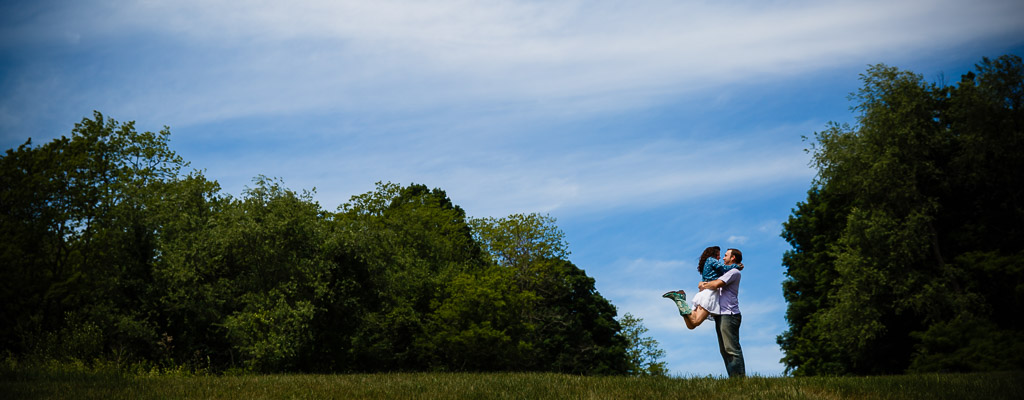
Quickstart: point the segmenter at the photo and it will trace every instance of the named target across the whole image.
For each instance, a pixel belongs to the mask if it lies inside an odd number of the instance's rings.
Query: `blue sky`
[[[0,139],[5,149],[18,146],[30,136],[37,145],[69,133],[74,123],[98,110],[120,121],[135,120],[139,131],[171,127],[171,147],[235,197],[259,174],[281,178],[291,189],[316,189],[316,199],[329,211],[382,181],[440,187],[473,217],[539,212],[556,217],[570,245],[571,259],[597,280],[598,289],[620,309],[642,318],[663,349],[673,375],[725,375],[711,324],[687,331],[668,300],[658,297],[667,290],[696,288],[696,256],[709,244],[743,249],[746,263],[740,301],[744,317],[741,334],[749,374],[778,375],[784,371],[775,337],[785,330],[781,256],[789,247],[778,235],[793,206],[803,199],[814,175],[802,137],[824,129],[829,121],[855,123],[847,95],[860,87],[858,76],[869,64],[883,63],[920,73],[929,81],[954,82],[984,56],[1024,53],[1024,5],[1019,0],[803,1],[462,1],[458,0],[298,1],[40,1],[0,2]]]

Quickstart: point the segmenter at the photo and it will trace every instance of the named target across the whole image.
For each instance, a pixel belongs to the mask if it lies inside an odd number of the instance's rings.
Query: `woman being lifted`
[[[703,290],[704,283],[718,279],[727,271],[734,268],[743,269],[743,265],[740,258],[727,251],[725,259],[720,259],[720,246],[712,246],[705,249],[699,259],[697,269],[701,276],[701,283],[697,286],[701,289],[693,299],[693,310],[686,300],[686,293],[682,290],[666,292],[662,297],[668,298],[674,301],[687,327],[692,330],[701,324],[705,319],[712,318],[711,314],[719,314],[719,300],[720,294],[719,290]]]

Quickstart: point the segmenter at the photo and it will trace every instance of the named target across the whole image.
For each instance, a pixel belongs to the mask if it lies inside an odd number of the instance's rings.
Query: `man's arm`
[[[721,279],[717,279],[712,281],[706,282],[700,282],[698,286],[700,290],[708,289],[715,290],[725,286],[725,282]]]

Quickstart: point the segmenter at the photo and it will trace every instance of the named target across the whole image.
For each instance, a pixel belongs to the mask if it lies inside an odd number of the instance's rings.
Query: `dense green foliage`
[[[628,355],[634,368],[636,368],[634,375],[647,376],[667,376],[668,372],[667,365],[664,361],[658,361],[665,356],[665,351],[659,348],[658,343],[655,339],[644,336],[648,330],[642,323],[641,319],[636,317],[629,313],[625,313],[620,321],[623,328],[623,332],[630,344],[628,348]]]
[[[860,114],[856,127],[834,124],[816,135],[811,150],[818,174],[805,202],[799,203],[784,227],[783,237],[794,247],[783,256],[788,278],[783,285],[790,328],[778,340],[785,352],[784,363],[795,375],[900,373],[907,371],[980,371],[1024,368],[1024,321],[1016,317],[1024,302],[1024,163],[1024,64],[1018,56],[985,59],[953,86],[927,83],[918,75],[883,65],[873,66],[862,77],[864,87],[853,96]]]
[[[200,370],[361,372],[384,371],[547,371],[586,374],[639,374],[626,350],[640,342],[624,336],[613,306],[595,290],[594,280],[568,260],[567,245],[552,218],[535,214],[472,220],[439,189],[383,183],[332,212],[323,210],[310,192],[294,193],[276,180],[260,177],[238,199],[225,194],[200,172],[182,173],[187,164],[168,148],[169,131],[136,133],[132,123],[120,124],[97,113],[76,126],[71,135],[34,148],[30,141],[0,158],[0,303],[0,343],[7,359],[113,363],[120,366]],[[629,320],[631,328],[643,328],[639,321]]]

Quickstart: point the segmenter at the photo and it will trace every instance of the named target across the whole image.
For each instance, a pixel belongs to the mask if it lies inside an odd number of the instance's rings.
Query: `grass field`
[[[106,373],[61,372],[39,373],[6,372],[0,380],[0,399],[62,398],[75,399],[363,399],[433,399],[437,398],[498,399],[852,399],[1005,399],[1024,397],[1024,371],[981,374],[948,374],[869,377],[823,377],[819,378],[759,377],[732,380],[717,378],[664,378],[586,377],[557,374],[529,373],[419,373],[320,375],[311,374],[293,375],[185,376],[160,375],[154,376]]]

